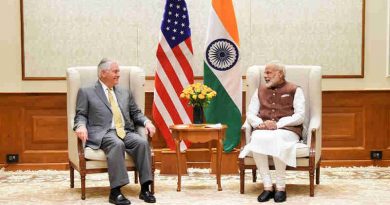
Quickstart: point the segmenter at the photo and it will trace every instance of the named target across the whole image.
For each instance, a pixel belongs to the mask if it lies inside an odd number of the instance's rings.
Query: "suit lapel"
[[[98,97],[101,99],[111,112],[112,112],[111,109],[111,107],[107,99],[105,92],[103,90],[102,86],[99,81],[95,84],[95,91]]]

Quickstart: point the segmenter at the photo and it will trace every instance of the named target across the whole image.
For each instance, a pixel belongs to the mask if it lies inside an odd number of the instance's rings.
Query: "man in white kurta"
[[[305,100],[303,92],[301,88],[285,80],[285,69],[284,65],[276,61],[267,64],[264,72],[265,84],[261,86],[256,90],[251,99],[246,116],[247,116],[247,121],[253,129],[250,143],[246,145],[238,157],[243,158],[251,152],[258,168],[263,181],[264,190],[258,197],[258,202],[264,202],[274,198],[275,202],[282,202],[286,200],[285,181],[285,175],[286,165],[296,167],[296,145],[300,138],[302,133],[302,125],[304,121],[305,111]],[[276,171],[276,192],[274,189],[269,169],[268,156],[272,156]]]

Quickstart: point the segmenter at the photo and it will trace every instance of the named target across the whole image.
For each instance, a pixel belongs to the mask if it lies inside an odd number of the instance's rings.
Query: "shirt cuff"
[[[83,124],[78,124],[75,129],[76,130],[81,127],[87,127]]]
[[[147,122],[152,122],[148,119],[144,121],[144,127],[145,127]]]

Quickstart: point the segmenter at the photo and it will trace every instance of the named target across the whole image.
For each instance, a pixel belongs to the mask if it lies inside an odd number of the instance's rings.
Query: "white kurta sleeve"
[[[251,98],[250,105],[249,103],[248,109],[246,115],[247,120],[250,125],[254,128],[258,127],[262,122],[263,124],[263,120],[257,116],[258,113],[260,109],[260,102],[258,96],[258,91],[256,88],[256,90]]]
[[[301,124],[304,122],[305,112],[305,100],[303,92],[301,88],[299,86],[296,90],[294,97],[293,103],[294,113],[292,116],[287,116],[280,119],[279,120],[277,123],[277,128],[281,128],[287,126],[296,126]]]

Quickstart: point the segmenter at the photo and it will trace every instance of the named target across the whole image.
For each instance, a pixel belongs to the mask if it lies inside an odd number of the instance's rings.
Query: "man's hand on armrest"
[[[149,135],[151,137],[155,134],[156,130],[155,126],[154,126],[150,120],[147,120],[145,124],[145,135]]]
[[[75,132],[77,136],[77,137],[81,139],[84,144],[88,138],[88,132],[85,126],[83,125],[82,125],[78,127],[77,128],[75,131]]]

